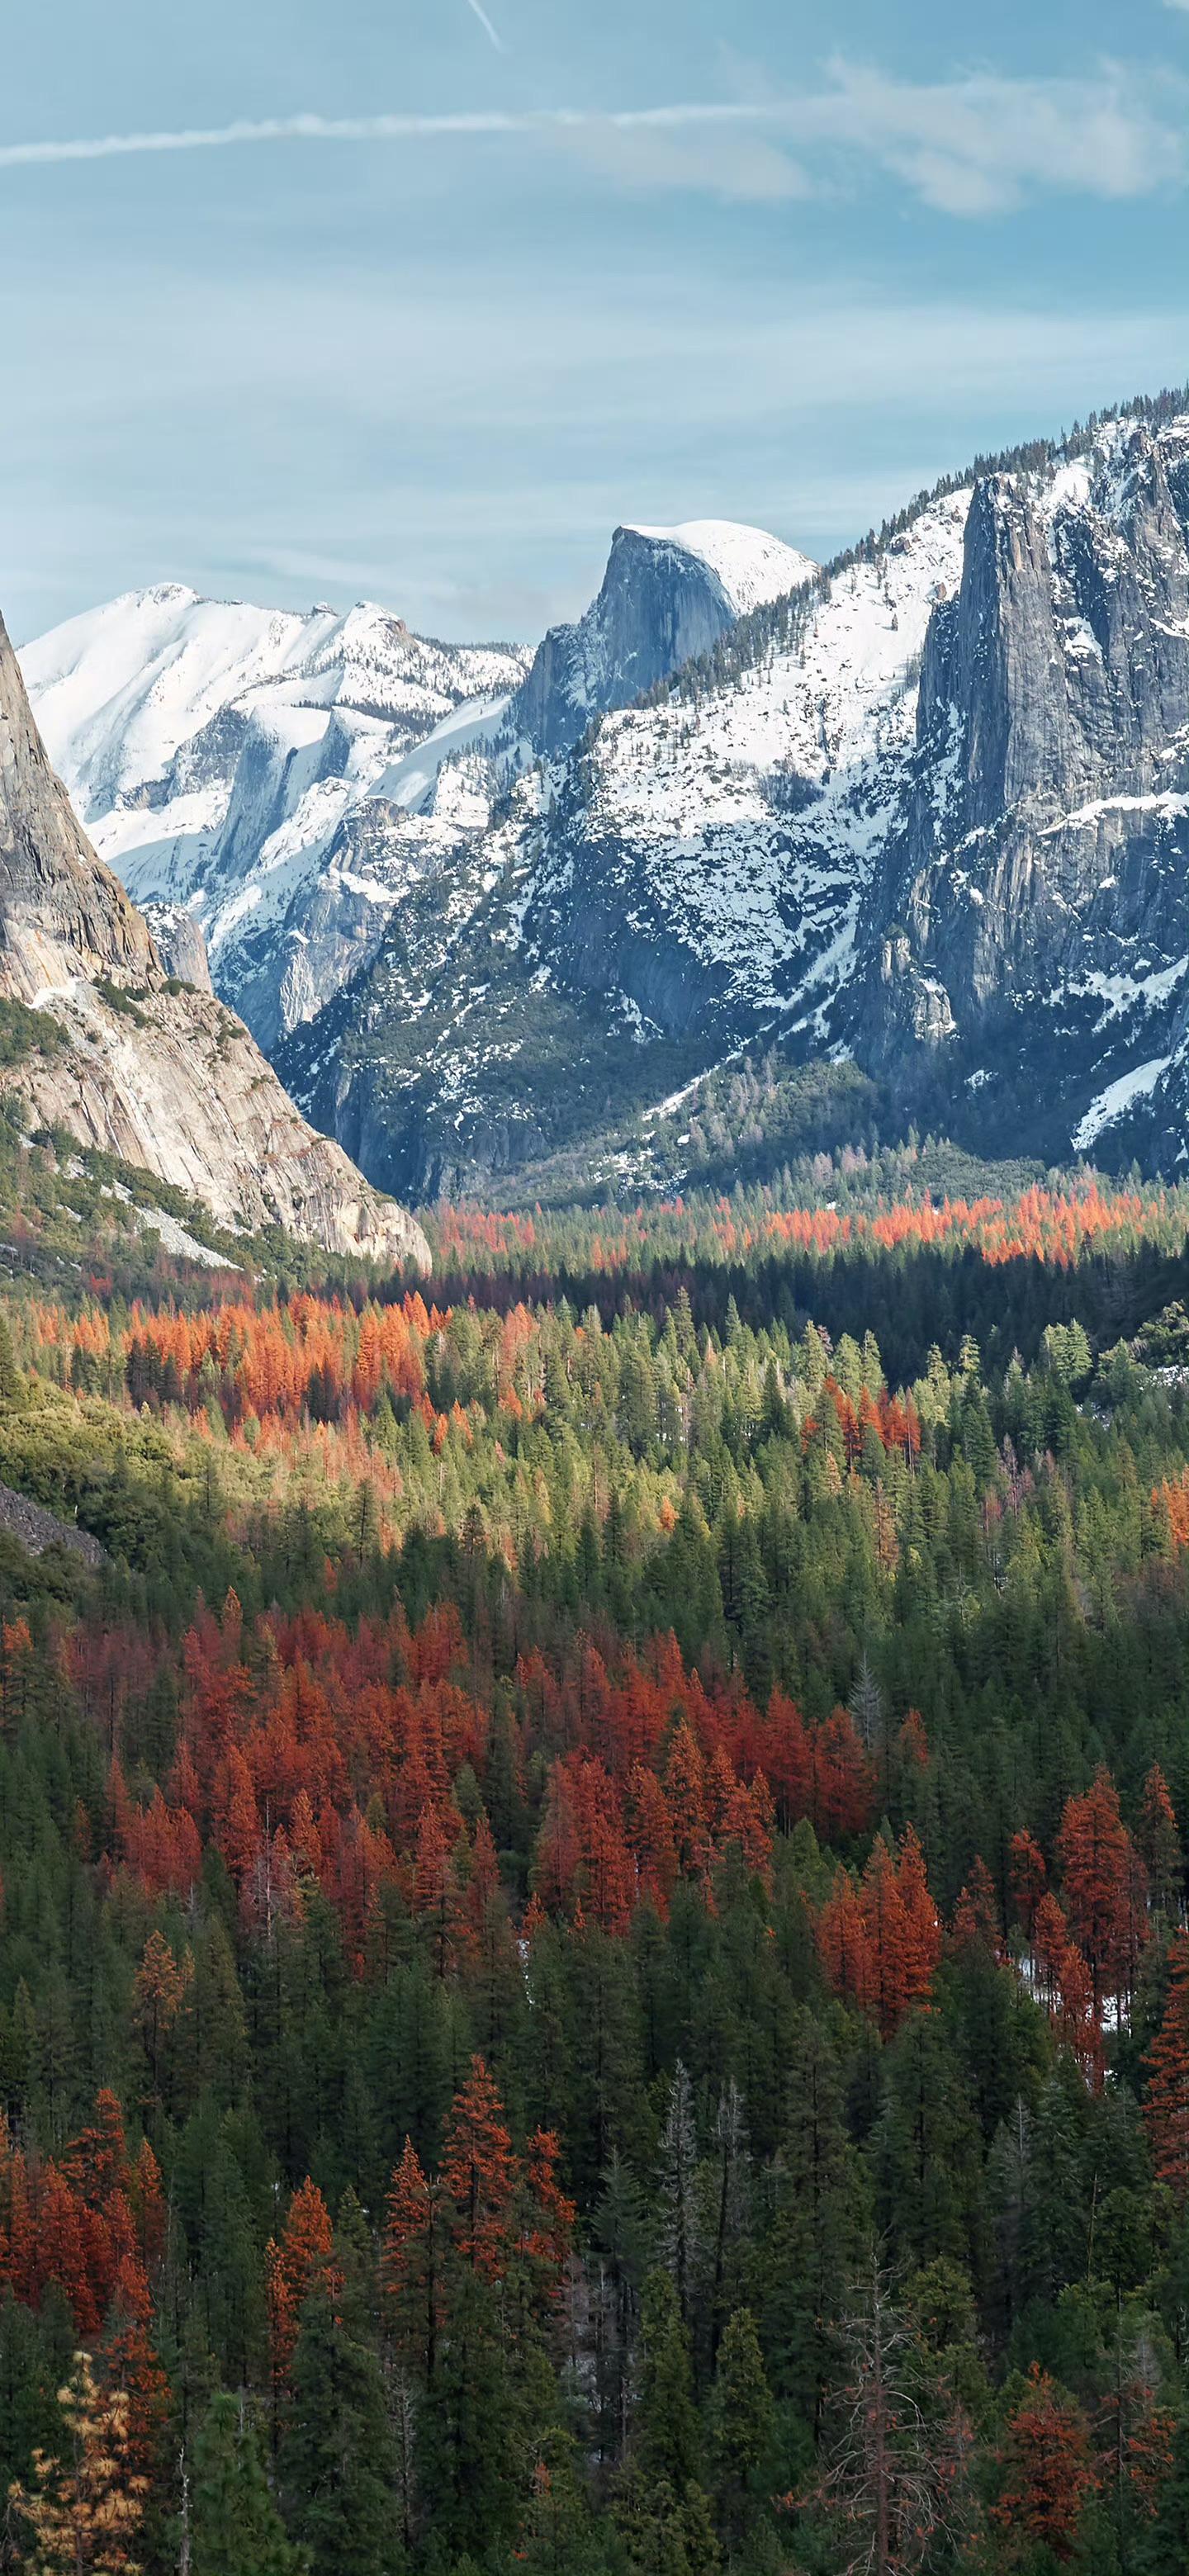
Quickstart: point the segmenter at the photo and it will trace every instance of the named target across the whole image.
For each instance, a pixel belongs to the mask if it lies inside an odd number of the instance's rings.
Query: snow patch
[[[1106,1128],[1121,1118],[1136,1100],[1148,1096],[1155,1088],[1172,1059],[1166,1055],[1153,1058],[1121,1075],[1097,1096],[1073,1132],[1072,1142],[1076,1150],[1085,1151]]]

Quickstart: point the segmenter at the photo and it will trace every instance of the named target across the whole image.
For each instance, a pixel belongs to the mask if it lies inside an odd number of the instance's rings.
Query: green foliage
[[[51,1013],[34,1010],[14,998],[0,998],[0,1068],[14,1067],[25,1062],[35,1053],[51,1058],[60,1051],[66,1042],[63,1026]]]
[[[294,2357],[289,2417],[281,2444],[280,2475],[291,2531],[301,2545],[310,2576],[391,2576],[399,2561],[392,2448],[379,2366],[371,2350],[356,2341],[336,2319],[329,2300],[319,2293],[306,2306]]]
[[[212,2398],[195,2445],[190,2500],[190,2565],[193,2576],[302,2576],[305,2563],[301,2553],[289,2544],[268,2487],[255,2433],[245,2417],[243,2400],[221,2392]]]
[[[108,1006],[119,1015],[130,1019],[137,1027],[144,1029],[149,1025],[146,1015],[140,1008],[133,991],[107,977],[97,978],[94,989]]]

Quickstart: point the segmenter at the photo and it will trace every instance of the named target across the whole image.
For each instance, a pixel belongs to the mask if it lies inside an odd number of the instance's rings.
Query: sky
[[[57,0],[10,16],[0,103],[0,350],[0,606],[18,642],[120,591],[164,580],[289,607],[375,598],[433,635],[532,639],[594,593],[615,525],[714,516],[749,520],[823,559],[969,457],[1189,376],[1189,0],[1004,0],[976,12],[960,0],[382,0],[212,0],[190,11],[151,0]]]

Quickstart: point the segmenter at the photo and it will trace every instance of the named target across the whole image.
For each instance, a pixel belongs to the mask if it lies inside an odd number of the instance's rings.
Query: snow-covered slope
[[[897,547],[798,597],[786,631],[729,675],[605,719],[581,767],[568,774],[526,911],[525,932],[542,958],[558,959],[658,1029],[674,1034],[708,1013],[816,1009],[846,968],[858,905],[876,851],[899,812],[915,729],[916,671],[934,605],[959,578],[968,493],[960,491],[923,512]]]
[[[188,589],[168,586],[126,596],[54,630],[24,651],[21,665],[47,746],[100,853],[139,902],[185,906],[204,930],[216,984],[269,1045],[302,1010],[317,1007],[374,951],[386,913],[402,889],[406,859],[398,848],[389,867],[382,808],[367,812],[367,871],[355,867],[351,825],[414,749],[464,714],[473,736],[496,728],[526,659],[509,649],[442,646],[411,635],[400,620],[374,607],[290,613],[201,599]]]

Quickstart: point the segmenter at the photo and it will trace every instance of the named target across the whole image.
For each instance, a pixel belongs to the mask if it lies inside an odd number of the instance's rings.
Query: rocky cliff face
[[[923,664],[911,786],[901,826],[890,835],[862,911],[854,1005],[848,1015],[862,1053],[912,1076],[922,1049],[947,1090],[974,1085],[983,1119],[1018,1118],[1021,1087],[1044,1061],[1044,1105],[1033,1102],[1032,1130],[1045,1141],[1094,1140],[1117,1112],[1094,1124],[1095,1103],[1128,1071],[1177,1052],[1189,940],[1189,425],[1111,424],[1084,458],[1035,475],[992,475],[976,486],[966,524],[961,585],[932,617]]]
[[[383,1199],[353,1168],[340,1148],[307,1126],[241,1022],[209,992],[170,982],[145,921],[90,847],[46,756],[8,639],[0,626],[0,995],[53,1015],[67,1043],[12,1067],[6,1078],[39,1124],[61,1124],[77,1137],[177,1185],[202,1202],[228,1227],[253,1229],[273,1223],[330,1249],[429,1266],[424,1238],[404,1210]]]
[[[30,1004],[71,974],[90,979],[107,972],[128,978],[147,973],[153,964],[152,942],[147,927],[116,880],[98,863],[51,768],[33,718],[9,638],[0,620],[0,968],[5,992]]]
[[[180,980],[203,992],[213,992],[206,942],[199,921],[180,904],[146,903],[142,911],[156,951],[167,977]]]
[[[810,560],[765,533],[726,522],[697,522],[669,530],[629,527],[616,529],[602,588],[581,620],[550,630],[538,650],[528,677],[513,703],[509,720],[539,752],[552,757],[569,749],[598,717],[632,703],[697,655],[707,654],[744,614],[807,581],[816,569]]]

